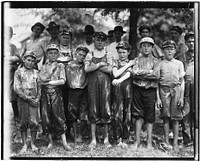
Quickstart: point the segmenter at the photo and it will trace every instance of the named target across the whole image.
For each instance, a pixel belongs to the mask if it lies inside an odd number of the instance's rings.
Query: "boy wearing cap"
[[[117,46],[116,48],[119,55],[119,60],[115,61],[114,62],[112,66],[112,73],[114,77],[114,80],[112,81],[113,89],[112,97],[113,99],[112,107],[113,119],[113,126],[114,130],[115,138],[118,143],[118,146],[125,147],[127,147],[127,143],[124,141],[129,138],[129,134],[131,117],[131,107],[133,91],[131,75],[132,71],[131,70],[131,66],[133,66],[133,61],[129,61],[128,56],[130,53],[131,48],[127,41],[121,41]]]
[[[43,66],[41,67],[40,76],[42,87],[41,105],[42,109],[41,111],[42,119],[42,125],[44,134],[48,134],[49,139],[50,141],[48,147],[49,148],[51,148],[53,144],[52,135],[52,134],[56,135],[61,136],[62,142],[63,145],[66,150],[71,150],[71,148],[67,143],[65,134],[66,130],[66,126],[65,122],[66,120],[64,110],[62,93],[61,89],[61,85],[65,84],[66,78],[64,64],[56,62],[59,55],[59,50],[57,45],[56,44],[52,44],[47,47],[47,52],[46,54],[48,59],[47,60]]]
[[[194,96],[195,91],[194,86],[194,32],[191,31],[185,35],[185,41],[188,48],[188,50],[186,53],[186,66],[185,85],[185,95],[184,93],[185,98],[185,102],[184,106],[183,111],[184,116],[182,121],[181,122],[182,127],[183,143],[185,147],[189,146],[193,144],[194,136],[194,131],[193,133],[194,128],[194,124],[195,124],[194,120],[196,120],[196,124],[198,119],[196,118],[195,117],[195,110],[198,111],[193,107],[195,107],[194,105],[195,101]]]
[[[71,31],[64,31],[60,33],[59,36],[59,48],[60,54],[58,60],[58,61],[63,62],[66,66],[67,64],[67,63],[73,59],[72,52],[73,54],[71,42],[72,40],[72,35]]]
[[[165,54],[165,60],[162,60],[159,65],[159,90],[157,93],[157,104],[160,109],[161,107],[161,116],[159,116],[163,119],[164,129],[164,140],[166,144],[165,145],[167,149],[171,147],[169,143],[169,124],[170,120],[172,121],[174,138],[173,145],[174,150],[178,152],[178,141],[179,125],[179,121],[181,121],[183,117],[182,111],[184,94],[184,90],[185,86],[184,81],[184,75],[185,75],[183,63],[180,61],[175,59],[174,56],[176,52],[176,43],[172,40],[168,40],[163,43],[163,50]]]
[[[88,117],[87,98],[87,77],[84,68],[84,60],[86,56],[89,51],[89,49],[82,45],[81,45],[76,48],[76,60],[71,61],[66,68],[66,73],[68,89],[68,102],[69,100],[68,107],[68,118],[71,123],[72,121],[73,126],[75,142],[82,142],[82,137],[81,133],[84,131],[83,126],[86,121],[88,121]],[[79,134],[77,136],[77,122],[78,118],[81,121]]]
[[[114,31],[113,33],[115,41],[116,42],[114,42],[107,46],[107,52],[110,56],[111,57],[115,60],[118,60],[119,58],[118,53],[116,49],[116,47],[121,40],[121,36],[122,37],[124,33],[126,33],[123,29],[123,27],[121,26],[116,26],[113,31]]]
[[[146,37],[150,37],[151,27],[148,25],[143,25],[139,27],[139,33],[141,37],[142,38]],[[164,54],[158,45],[154,44],[153,50],[152,51],[152,55],[157,58],[159,59],[163,59],[164,55]],[[138,45],[139,53],[140,51],[140,45]]]
[[[111,69],[110,62],[106,53],[105,49],[105,45],[107,37],[105,33],[101,32],[96,32],[94,36],[94,42],[95,48],[94,52],[88,54],[85,61],[85,70],[87,74],[88,72],[88,87],[89,95],[88,93],[89,115],[89,119],[91,123],[92,142],[90,143],[89,147],[91,148],[95,148],[96,146],[96,124],[100,123],[104,125],[105,134],[104,143],[106,147],[110,146],[108,138],[108,124],[110,121],[110,117],[111,113],[110,109],[111,103],[111,97],[110,93],[111,85],[111,81],[110,77]]]
[[[136,147],[137,149],[140,144],[140,134],[143,121],[145,121],[147,126],[147,148],[152,149],[152,135],[153,123],[155,120],[155,112],[156,90],[158,86],[157,68],[159,60],[152,56],[152,51],[154,43],[153,39],[149,37],[144,37],[140,42],[141,52],[142,50],[142,55],[134,59],[133,72],[133,82],[134,86],[133,103],[133,107],[132,114],[134,118],[135,116],[136,122],[136,141],[133,146],[134,150]]]
[[[36,55],[36,64],[35,68],[40,70],[42,64],[44,59],[46,48],[45,42],[44,38],[41,37],[41,35],[43,32],[45,28],[45,26],[39,22],[35,23],[31,28],[32,32],[32,34],[29,40],[26,41],[24,48],[23,48],[21,53],[21,57],[23,57],[23,55],[24,55],[26,51],[33,51]]]
[[[188,49],[186,45],[182,40],[181,42],[181,36],[183,32],[182,28],[178,26],[172,26],[172,28],[170,30],[171,37],[174,42],[175,40],[176,46],[176,52],[174,56],[174,58],[181,61],[184,65],[184,69],[186,69],[186,52]]]
[[[18,68],[15,73],[14,78],[14,89],[18,96],[19,119],[22,140],[23,142],[23,146],[21,150],[21,154],[27,151],[28,146],[27,133],[27,129],[30,128],[31,132],[31,147],[33,151],[39,150],[38,149],[34,144],[35,141],[38,128],[38,109],[39,101],[41,94],[41,90],[38,72],[37,70],[33,69],[36,60],[36,56],[35,53],[30,51],[31,52],[26,52],[23,57],[23,61],[24,65],[22,68]]]

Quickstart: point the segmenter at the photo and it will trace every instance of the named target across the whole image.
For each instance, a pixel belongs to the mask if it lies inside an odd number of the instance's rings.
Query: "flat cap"
[[[89,51],[89,49],[83,45],[79,45],[76,49],[76,51],[82,50],[86,52],[87,54]]]
[[[107,36],[104,32],[100,31],[101,32],[96,32],[94,33],[94,37],[96,37],[102,39],[104,41],[108,40],[107,39]]]
[[[188,40],[189,38],[190,37],[194,36],[194,33],[195,32],[191,31],[187,33],[184,38],[186,42]]]
[[[170,30],[171,32],[173,30],[179,32],[177,33],[182,34],[183,31],[181,27],[177,26],[173,26]]]
[[[121,41],[116,47],[116,49],[122,48],[120,49],[130,50],[131,48],[131,47],[127,41]]]
[[[150,25],[146,25],[148,24],[144,25],[143,25],[139,27],[139,31],[141,34],[142,30],[146,29],[150,32],[151,32],[151,28]]]
[[[59,31],[60,25],[58,25],[53,21],[51,21],[48,25],[47,31],[49,31],[51,29],[57,28]]]
[[[49,44],[47,47],[47,51],[53,49],[55,49],[59,51],[59,49],[58,45],[54,44]]]
[[[167,47],[172,47],[176,48],[176,43],[172,40],[167,40],[163,42],[162,47],[163,49]]]
[[[25,51],[27,52],[23,55],[23,59],[24,59],[29,56],[35,59],[36,59],[36,54],[32,51]]]

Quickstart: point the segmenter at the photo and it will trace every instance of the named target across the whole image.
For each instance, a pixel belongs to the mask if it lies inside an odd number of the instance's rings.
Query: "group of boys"
[[[85,122],[90,122],[91,126],[91,134],[92,140],[89,146],[92,149],[96,147],[96,125],[101,124],[103,125],[105,133],[103,142],[107,148],[112,146],[109,140],[109,125],[113,126],[113,133],[117,146],[127,147],[127,141],[129,137],[130,127],[133,117],[136,121],[135,126],[136,141],[131,148],[136,149],[140,146],[140,134],[143,122],[147,124],[147,148],[152,150],[152,136],[153,124],[155,121],[155,103],[161,110],[161,118],[163,119],[165,147],[171,148],[169,140],[169,123],[172,122],[174,135],[173,147],[176,152],[178,149],[179,122],[181,121],[186,145],[193,140],[193,133],[188,132],[188,124],[192,124],[192,118],[194,114],[194,82],[194,33],[190,32],[185,36],[185,40],[188,47],[188,56],[178,55],[183,57],[187,57],[187,62],[183,62],[174,58],[177,49],[177,45],[175,41],[171,40],[164,41],[162,45],[162,50],[157,46],[152,38],[147,35],[143,36],[139,43],[139,55],[133,60],[129,60],[129,55],[131,51],[131,47],[127,42],[120,39],[125,32],[121,26],[115,26],[113,33],[115,41],[110,44],[106,47],[107,34],[100,32],[94,32],[92,25],[87,25],[85,29],[86,41],[84,45],[79,45],[73,53],[73,59],[58,60],[60,54],[58,44],[54,43],[50,43],[46,46],[45,59],[39,70],[36,70],[37,57],[37,53],[32,50],[24,52],[22,59],[22,65],[15,71],[14,78],[14,90],[18,96],[18,106],[19,112],[18,119],[20,123],[20,127],[23,144],[22,152],[26,152],[28,147],[27,142],[27,129],[31,128],[31,146],[33,151],[38,149],[34,144],[40,120],[41,120],[43,133],[48,135],[49,141],[48,148],[53,147],[53,135],[61,136],[63,146],[67,151],[72,149],[67,143],[65,134],[67,129],[66,121],[72,123],[74,133],[75,143],[82,142],[82,133],[85,126]],[[149,26],[142,26],[139,30],[141,35],[145,31],[150,32]],[[35,31],[41,24],[34,25],[32,30]],[[175,26],[171,31],[179,31],[179,27]],[[80,129],[78,132],[77,123],[80,119]],[[191,108],[183,106],[188,103]],[[67,95],[63,94],[67,91]]]

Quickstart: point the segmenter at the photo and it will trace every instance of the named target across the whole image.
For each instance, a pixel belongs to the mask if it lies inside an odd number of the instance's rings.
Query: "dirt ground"
[[[194,157],[194,147],[192,146],[186,148],[181,145],[182,140],[180,135],[179,146],[179,152],[174,152],[170,150],[163,149],[161,145],[163,141],[162,142],[163,134],[162,121],[157,118],[154,125],[153,134],[153,145],[154,149],[149,151],[146,147],[146,132],[141,133],[141,145],[135,152],[132,147],[135,138],[134,136],[134,132],[131,132],[130,140],[127,148],[123,148],[116,146],[114,143],[111,148],[107,149],[102,142],[103,142],[103,130],[102,126],[97,126],[97,147],[93,150],[89,150],[88,146],[90,142],[90,137],[86,136],[83,139],[83,143],[76,143],[75,145],[73,139],[67,138],[68,144],[74,149],[71,151],[65,151],[61,143],[59,138],[55,140],[52,150],[47,150],[48,141],[47,137],[43,135],[37,138],[35,144],[40,149],[36,153],[29,150],[24,154],[19,153],[22,147],[22,143],[20,137],[20,132],[16,130],[12,119],[10,124],[11,130],[12,135],[11,136],[10,155],[11,159],[29,157],[39,158],[42,157],[57,157],[66,158],[83,157],[94,158],[98,157],[125,158],[156,158],[189,158]],[[13,136],[14,132],[17,133],[14,140]],[[110,137],[110,142],[113,144],[112,137]],[[110,129],[110,136],[112,135],[112,129]]]

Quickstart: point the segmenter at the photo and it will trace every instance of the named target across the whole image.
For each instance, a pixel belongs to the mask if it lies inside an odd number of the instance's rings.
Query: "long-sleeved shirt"
[[[41,81],[44,81],[48,79],[51,81],[59,80],[64,79],[62,80],[66,81],[65,68],[64,64],[56,62],[52,62],[48,61],[43,65],[42,66],[40,71],[40,75]],[[52,85],[47,85],[50,86]]]
[[[14,78],[14,89],[16,93],[17,93],[19,97],[26,100],[26,99],[28,96],[32,96],[36,98],[40,98],[41,94],[41,89],[39,75],[38,71],[34,69],[27,69],[24,67],[20,68],[18,68],[15,73]]]
[[[158,85],[158,68],[159,60],[151,55],[149,55],[146,57],[142,55],[134,59],[135,63],[135,65],[133,65],[133,83],[138,86],[143,87],[147,89],[151,87],[156,88]],[[141,71],[145,72],[145,74],[141,75],[137,75],[138,72],[142,72]]]
[[[69,87],[69,88],[76,89],[82,89],[86,87],[87,83],[87,79],[86,74],[84,68],[84,62],[83,64],[79,64],[75,62],[77,61],[74,61],[70,62],[66,68],[67,83]]]

